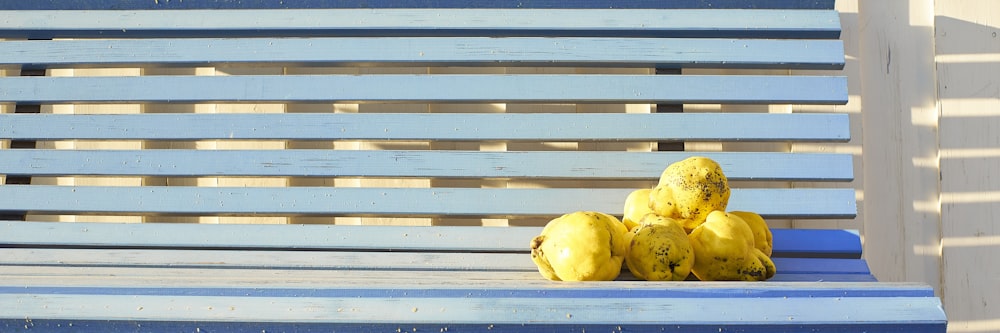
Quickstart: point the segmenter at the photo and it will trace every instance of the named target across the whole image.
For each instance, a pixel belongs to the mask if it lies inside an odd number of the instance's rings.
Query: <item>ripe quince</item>
[[[776,267],[769,257],[760,250],[755,247],[753,232],[747,223],[737,216],[720,211],[713,211],[707,217],[706,221],[695,229],[688,235],[694,251],[695,261],[692,271],[696,277],[703,281],[762,281],[773,277],[776,271]]]
[[[649,202],[650,209],[658,215],[673,218],[683,222],[685,230],[689,232],[705,221],[710,212],[718,210],[725,211],[730,195],[730,189],[727,178],[719,164],[710,158],[698,156],[694,156],[671,164],[662,172],[657,185],[650,193]]]
[[[639,225],[640,221],[648,214],[653,213],[649,206],[649,193],[653,190],[650,188],[645,189],[639,189],[632,192],[627,196],[624,206],[623,217],[622,222],[624,223],[628,230],[632,230]]]
[[[580,211],[563,215],[548,222],[540,234],[530,241],[531,258],[545,278],[556,281],[607,281],[616,279],[621,271],[626,249],[625,235],[627,231],[623,223],[613,216],[598,212]]]
[[[679,222],[671,218],[648,214],[642,219],[640,224],[627,234],[628,247],[625,259],[626,265],[631,273],[638,278],[650,281],[681,281],[686,279],[689,275],[695,259],[691,243]]]
[[[744,222],[746,222],[752,231],[754,236],[754,241],[755,247],[769,257],[772,255],[773,247],[773,236],[765,220],[757,213],[746,211],[733,211],[728,214],[739,216]]]

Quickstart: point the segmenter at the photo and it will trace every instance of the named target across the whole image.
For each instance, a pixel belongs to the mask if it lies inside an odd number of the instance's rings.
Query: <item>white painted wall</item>
[[[931,284],[941,296],[950,321],[949,332],[1000,332],[1000,258],[1000,136],[1000,0],[963,0],[837,1],[844,15],[845,43],[858,45],[859,73],[847,72],[851,81],[861,83],[862,125],[860,129],[863,158],[861,191],[866,256],[876,276],[884,281],[916,281]]]

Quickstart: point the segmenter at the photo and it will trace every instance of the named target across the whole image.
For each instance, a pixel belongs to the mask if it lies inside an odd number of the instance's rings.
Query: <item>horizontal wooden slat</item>
[[[361,252],[339,251],[335,252],[303,251],[187,250],[172,249],[158,250],[112,249],[11,249],[0,248],[0,266],[61,266],[191,268],[292,269],[358,270],[463,271],[511,271],[538,272],[528,253],[406,252]],[[773,258],[780,274],[871,274],[865,261],[860,259]],[[522,247],[529,247],[527,242]]]
[[[456,297],[452,298],[330,297],[155,296],[138,295],[0,294],[0,313],[8,314],[6,322],[15,321],[23,326],[27,317],[38,326],[52,319],[118,321],[148,329],[170,320],[169,328],[187,322],[187,330],[214,322],[243,322],[242,326],[213,326],[218,329],[222,327],[251,327],[257,331],[261,322],[325,323],[324,330],[349,330],[360,324],[373,330],[386,331],[405,328],[420,331],[466,331],[470,330],[523,331],[580,330],[592,324],[591,330],[616,328],[617,324],[603,324],[610,318],[617,318],[623,330],[666,330],[686,332],[705,332],[722,324],[728,329],[746,332],[803,331],[877,331],[888,326],[909,332],[930,332],[944,329],[945,321],[938,299],[933,297],[868,297],[864,298],[832,297],[645,298],[571,297],[562,298],[530,297]],[[761,324],[778,319],[791,323],[787,329]]]
[[[423,267],[417,264],[410,264],[395,268],[375,268],[349,263],[338,268],[331,265],[306,264],[300,267],[288,268],[293,265],[267,265],[271,263],[179,262],[168,263],[164,260],[154,259],[147,263],[104,262],[103,255],[91,250],[78,252],[96,254],[97,258],[83,262],[72,258],[50,257],[43,253],[37,261],[11,259],[1,260],[15,264],[0,264],[0,276],[6,285],[34,286],[58,283],[63,286],[76,284],[66,282],[73,276],[87,280],[80,285],[122,286],[143,287],[150,293],[170,293],[172,288],[200,285],[215,287],[235,287],[255,283],[273,288],[286,284],[296,289],[306,283],[329,288],[338,288],[327,292],[360,295],[380,295],[401,297],[425,295],[438,297],[457,294],[491,296],[538,293],[535,289],[551,287],[531,263],[527,253],[519,256],[518,261],[532,266],[519,265],[515,268],[466,265],[458,270]],[[776,258],[775,263],[780,270],[767,282],[779,283],[794,282],[827,282],[834,283],[876,281],[868,270],[865,261],[841,259],[825,269],[823,262],[829,259],[798,259]],[[324,277],[341,281],[324,285],[308,279],[280,277],[291,271],[298,271],[307,276],[314,276],[313,272],[322,272]],[[183,273],[213,276],[201,284],[176,276]],[[233,271],[274,277],[272,279],[243,280],[235,276]],[[644,281],[635,277],[623,265],[623,270],[615,281],[620,282]],[[292,292],[283,288],[276,290],[261,290],[247,295],[264,296]],[[337,260],[342,256],[325,253],[309,256],[315,260]],[[280,252],[273,256],[288,254],[293,263],[309,254]],[[103,251],[111,255],[116,254],[134,258],[137,251]],[[14,255],[36,251],[0,249],[2,253]],[[567,290],[546,290],[547,295],[558,297]],[[206,260],[224,259],[220,253],[208,253]],[[247,258],[260,258],[267,253],[245,252]],[[68,275],[60,276],[51,275],[49,268],[56,268]],[[186,251],[164,252],[169,255],[183,253],[196,256],[200,253]],[[445,288],[431,280],[451,281],[450,286]],[[690,280],[680,288],[696,288],[695,280]],[[429,254],[404,254],[397,257],[427,257]],[[490,259],[488,255],[471,255],[469,259]],[[606,292],[599,289],[589,289],[590,294]],[[371,259],[381,259],[388,255],[376,254]],[[233,285],[218,285],[223,281],[233,281]],[[354,260],[369,261],[360,255]],[[0,293],[10,288],[0,285]],[[94,276],[94,271],[109,275]],[[298,292],[303,297],[309,292]],[[487,285],[496,289],[484,289]],[[57,252],[62,250],[43,251]]]
[[[573,211],[590,210],[615,213],[622,209],[625,197],[634,189],[503,189],[471,188],[333,188],[311,187],[275,188],[187,187],[132,187],[9,185],[0,187],[0,197],[8,198],[0,203],[0,211],[74,213],[156,213],[190,215],[321,215],[354,216],[374,215],[433,216],[442,215],[469,216],[556,216]],[[857,214],[854,189],[734,189],[729,204],[729,210],[750,210],[770,218],[852,218]]]
[[[43,248],[57,247],[66,248],[175,249],[288,250],[331,251],[336,250],[405,252],[410,251],[520,253],[528,253],[527,245],[534,236],[541,233],[542,227],[520,227],[498,228],[443,226],[410,227],[406,226],[297,225],[258,225],[242,224],[232,225],[149,223],[140,224],[98,223],[0,222],[0,247]],[[773,229],[773,249],[775,257],[797,257],[860,258],[861,252],[860,236],[854,230]]]
[[[113,115],[0,114],[0,138],[22,140],[96,139],[159,140],[245,139],[250,140],[273,139],[306,140],[430,140],[441,141],[464,140],[613,141],[828,141],[845,142],[851,138],[848,114],[673,113],[629,114],[575,113],[571,114],[483,114],[331,113],[327,114],[161,114]]]
[[[72,11],[0,11],[0,37],[11,38],[136,37],[213,37],[264,36],[398,36],[431,36],[454,35],[494,36],[542,36],[693,37],[826,38],[837,39],[840,32],[839,15],[833,10],[756,10],[752,11],[720,9],[661,10],[647,9],[583,10],[575,9],[312,9],[270,10],[188,10],[178,11],[152,10]]]
[[[139,224],[103,223],[15,222],[1,222],[0,227],[0,246],[39,247],[64,246],[68,247],[181,248],[219,248],[260,250],[265,249],[332,250],[447,251],[492,252],[517,252],[526,253],[524,247],[542,229],[533,227],[492,228],[449,226],[363,226],[341,225],[268,225],[246,224],[219,225],[207,224],[147,223]],[[371,242],[377,238],[384,241]]]
[[[628,75],[387,75],[289,75],[81,77],[0,77],[0,102],[49,103],[84,102],[195,102],[218,101],[253,102],[480,102],[544,103],[750,103],[842,104],[847,102],[846,77],[814,76]]]
[[[245,296],[291,293],[290,288],[298,288],[307,285],[331,288],[330,284],[321,283],[320,278],[348,281],[332,287],[341,288],[369,288],[361,292],[387,294],[419,295],[437,292],[441,289],[422,289],[440,287],[427,279],[435,279],[451,282],[451,288],[465,287],[470,289],[456,291],[471,295],[481,295],[485,296],[516,293],[540,292],[537,288],[547,288],[546,281],[536,270],[526,271],[490,270],[486,271],[386,270],[279,269],[275,268],[249,269],[231,267],[217,268],[161,267],[138,267],[70,266],[9,265],[0,267],[3,271],[0,276],[6,284],[20,287],[7,287],[0,285],[0,294],[6,289],[23,288],[39,285],[57,285],[115,286],[130,287],[143,286],[150,289],[145,293],[169,293],[171,288],[199,284],[181,274],[201,274],[212,278],[202,278],[209,287],[235,287],[244,286],[248,289],[256,289],[257,293],[241,293]],[[814,282],[835,283],[878,282],[876,278],[868,272],[835,272],[824,273],[779,271],[766,283],[810,283]],[[637,278],[625,268],[614,283],[647,282]],[[698,281],[692,278],[683,285],[677,286],[685,289],[695,287]],[[259,274],[270,279],[238,276],[237,274]],[[487,285],[500,285],[508,289],[483,289]],[[272,289],[278,286],[290,286],[277,290],[260,288],[262,285]],[[56,268],[63,275],[54,275],[49,271]],[[553,292],[546,290],[547,294],[554,295],[560,292],[561,287]],[[87,281],[71,283],[73,278]],[[449,291],[435,296],[457,292]],[[293,276],[296,272],[305,277]],[[303,296],[309,292],[298,292]],[[130,273],[137,270],[144,273]],[[510,289],[524,289],[516,292]]]
[[[557,179],[657,179],[668,165],[692,155],[709,157],[718,162],[730,180],[794,180],[849,181],[853,179],[852,156],[844,154],[649,152],[546,151],[518,152],[378,150],[361,151],[303,150],[44,150],[0,150],[0,174],[38,176],[82,175],[165,176],[291,176],[314,177],[432,177],[455,178],[534,178]]]
[[[338,65],[469,66],[561,66],[576,67],[599,66],[632,67],[841,69],[844,64],[844,49],[840,40],[661,39],[647,38],[430,38],[262,38],[234,39],[151,39],[12,41],[0,42],[0,66],[31,68],[140,66],[144,64],[196,66],[239,63],[266,63],[282,65]]]
[[[192,268],[287,269],[373,270],[485,271],[536,271],[528,253],[407,252],[292,251],[196,250],[169,249],[157,250],[114,249],[0,249],[0,266],[68,266]],[[857,272],[857,267],[842,265],[837,271],[844,273]],[[527,248],[527,242],[522,246]]]
[[[149,9],[280,9],[303,8],[735,8],[808,9],[834,9],[834,0],[677,0],[669,1],[647,0],[620,1],[592,0],[484,0],[477,1],[457,0],[317,0],[297,2],[245,1],[196,1],[198,0],[152,2],[141,0],[90,0],[84,1],[37,0],[24,2],[16,1],[2,3],[1,9],[34,10],[100,10]]]
[[[879,282],[873,275],[867,274],[814,274],[804,273],[802,274],[794,274],[776,275],[767,281],[770,282],[850,282]]]
[[[72,265],[42,266],[11,265],[0,271],[0,293],[15,293],[28,289],[36,289],[39,293],[150,294],[168,295],[185,292],[207,295],[282,296],[363,295],[414,297],[455,294],[471,296],[482,296],[503,294],[566,295],[589,293],[599,295],[631,290],[625,297],[659,296],[668,297],[702,297],[721,298],[748,295],[763,297],[811,297],[821,296],[860,297],[879,297],[893,295],[904,297],[933,296],[933,290],[926,286],[913,283],[882,283],[876,284],[829,280],[819,284],[814,280],[784,281],[770,280],[764,283],[728,282],[698,283],[694,281],[662,282],[638,281],[623,269],[621,279],[611,282],[599,282],[571,284],[547,281],[536,270],[516,271],[445,271],[296,269],[186,268],[70,266]],[[864,274],[834,274],[823,275],[829,277],[856,278]],[[792,278],[810,275],[786,273],[782,276]]]
[[[831,258],[843,258],[856,259],[861,258],[862,246],[858,230],[795,229],[772,229],[773,237],[773,257]]]

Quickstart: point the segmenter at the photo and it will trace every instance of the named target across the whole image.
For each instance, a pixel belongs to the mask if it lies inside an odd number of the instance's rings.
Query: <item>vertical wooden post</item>
[[[864,252],[874,275],[882,281],[914,281],[939,286],[941,270],[940,253],[941,225],[939,203],[938,130],[934,61],[933,2],[911,0],[907,1],[859,1],[860,45],[863,119],[864,189]]]
[[[685,151],[685,143],[682,141],[669,141],[671,142],[662,141],[657,143],[657,151]],[[684,104],[655,104],[655,113],[679,113],[684,112]],[[682,74],[682,70],[679,68],[658,68],[654,70],[656,75],[678,75]]]

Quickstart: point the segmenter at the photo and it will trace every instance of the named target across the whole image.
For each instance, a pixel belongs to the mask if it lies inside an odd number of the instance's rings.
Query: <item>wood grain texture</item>
[[[541,66],[594,67],[598,66],[680,68],[771,68],[836,69],[842,67],[844,62],[842,41],[835,40],[702,39],[682,38],[493,38],[471,37],[459,38],[425,37],[421,38],[254,38],[142,39],[97,39],[0,42],[0,66],[35,68],[50,68],[92,66],[108,67],[155,63],[159,66],[203,66],[217,64],[262,63],[301,66]]]
[[[698,283],[690,281],[662,282],[637,281],[624,270],[619,281],[569,285],[544,279],[537,271],[499,271],[483,272],[461,271],[380,271],[309,269],[243,269],[183,268],[168,269],[144,267],[76,267],[64,265],[60,266],[7,266],[3,274],[4,283],[0,285],[0,293],[20,293],[30,288],[43,293],[70,292],[77,290],[106,294],[118,293],[153,294],[168,295],[182,293],[186,290],[198,290],[205,295],[241,294],[247,296],[255,296],[344,294],[354,291],[371,295],[384,295],[416,296],[454,292],[459,295],[494,295],[498,293],[544,295],[536,292],[543,289],[555,293],[579,294],[588,292],[603,293],[627,290],[634,292],[626,297],[645,294],[678,297],[706,297],[721,298],[745,295],[767,297],[804,296],[877,297],[895,295],[902,297],[924,297],[933,295],[933,290],[924,285],[912,283],[857,283],[875,281],[821,281],[824,283],[802,283],[806,281],[820,282],[820,280],[774,281],[753,284],[719,281],[711,283]],[[787,274],[802,278],[808,274]],[[858,274],[839,274],[844,277],[862,275]],[[396,288],[382,288],[391,285]]]
[[[459,112],[443,113],[292,113],[278,114],[193,114],[185,113],[126,115],[0,115],[0,138],[27,140],[96,139],[183,140],[199,140],[222,139],[247,140],[284,139],[291,140],[419,140],[450,141],[628,141],[684,140],[701,141],[846,141],[851,137],[847,116],[840,114],[751,114],[729,113],[682,114],[614,113],[474,113],[480,105],[458,105],[451,106]],[[161,107],[165,104],[147,105],[147,110]]]
[[[848,102],[846,78],[766,72],[727,72],[725,76],[687,75],[668,77],[590,69],[539,67],[547,58],[512,58],[469,72],[436,66],[435,60],[410,64],[390,57],[373,61],[393,66],[319,71],[327,76],[283,65],[371,65],[344,58],[309,63],[315,54],[256,68],[233,64],[258,60],[194,50],[210,60],[181,60],[165,68],[140,70],[141,77],[0,78],[0,99],[43,104],[54,112],[89,113],[93,103],[157,102],[140,108],[170,119],[181,113],[239,113],[236,118],[211,117],[233,126],[198,130],[205,134],[180,143],[170,132],[190,132],[183,119],[145,135],[119,118],[109,126],[62,123],[67,132],[110,137],[111,141],[57,142],[44,148],[75,148],[71,153],[34,150],[2,153],[13,161],[2,169],[48,176],[86,175],[44,185],[0,186],[0,210],[55,214],[70,213],[124,215],[152,213],[141,221],[231,223],[234,215],[262,218],[254,223],[289,222],[301,217],[358,218],[361,223],[380,224],[383,217],[405,217],[424,224],[445,214],[462,218],[528,216],[544,219],[572,210],[620,211],[625,195],[636,187],[623,181],[651,179],[666,160],[638,143],[665,139],[654,123],[628,140],[616,134],[572,134],[602,121],[597,116],[584,119],[591,124],[561,126],[554,117],[543,131],[504,137],[528,117],[512,117],[490,137],[479,130],[497,118],[479,118],[486,123],[414,132],[433,140],[435,133],[464,132],[432,142],[414,142],[403,126],[339,127],[354,132],[338,138],[335,127],[301,130],[248,114],[312,111],[367,114],[450,113],[452,122],[472,119],[462,113],[635,113],[617,103],[723,103],[725,110],[782,113],[791,108],[766,106],[772,103],[839,104]],[[719,331],[942,331],[946,326],[939,299],[925,286],[876,284],[860,251],[857,232],[833,230],[775,230],[777,262],[784,269],[771,282],[756,284],[645,284],[633,280],[575,285],[543,281],[526,255],[524,233],[539,229],[502,229],[513,234],[485,240],[481,226],[455,245],[442,239],[463,239],[460,229],[356,229],[301,229],[294,232],[251,225],[200,236],[201,225],[149,225],[150,230],[88,223],[31,235],[14,232],[0,249],[0,315],[0,330],[76,328],[94,330],[313,330],[317,329],[575,331]],[[210,11],[190,10],[183,15],[170,11],[31,11],[10,18],[16,28],[1,33],[37,37],[100,37],[371,36],[392,33],[408,36],[540,36],[725,37],[714,42],[738,43],[744,38],[837,38],[840,18],[832,11],[632,11],[428,11],[424,10]],[[721,129],[710,134],[673,129],[679,139],[702,138],[727,149],[738,146],[769,151],[796,141],[843,142],[851,138],[843,117],[762,114],[719,118],[683,118]],[[735,189],[729,209],[754,210],[770,218],[853,218],[857,211],[853,189],[763,189],[752,186]],[[737,181],[850,180],[850,155],[726,154],[717,155],[723,162],[744,165],[740,158],[759,160],[756,168],[732,168]],[[615,64],[717,68],[739,60],[739,67],[799,68],[800,64],[776,56],[769,65],[729,57],[723,45],[714,44],[717,58],[703,64],[685,58],[610,61]],[[592,175],[580,159],[602,156],[620,160],[619,152],[655,158],[638,179],[609,169]],[[558,178],[569,172],[573,179],[527,179],[535,174],[516,169],[542,163],[542,152],[487,152],[474,150],[537,150],[572,163],[545,165],[555,171],[541,177]],[[324,159],[315,149],[346,149],[347,162],[328,160],[320,173],[279,165],[313,166]],[[144,175],[139,184],[107,184],[90,177],[110,174]],[[448,163],[470,168],[462,176],[440,180]],[[508,160],[499,174],[480,164],[485,157]],[[459,65],[483,64],[451,54],[438,58]],[[54,73],[79,64],[102,65],[93,59],[51,66]],[[240,166],[233,169],[207,160],[210,152]],[[219,48],[252,48],[217,40],[199,40]],[[32,136],[20,127],[0,127],[11,136]],[[779,171],[781,164],[808,169],[802,174]],[[137,46],[115,44],[110,49],[134,53]],[[565,66],[593,65],[578,59],[565,59]],[[582,180],[614,181],[602,189]],[[38,222],[19,222],[18,227],[48,227]],[[129,61],[109,59],[113,67],[128,66]],[[185,172],[170,172],[163,167],[184,166]],[[354,165],[368,157],[382,163]],[[148,139],[137,147],[115,146]],[[220,66],[187,71],[184,66]],[[426,118],[409,129],[436,122]],[[838,45],[821,41],[810,48]],[[285,176],[310,176],[295,182]],[[361,247],[330,252],[319,249]],[[243,179],[261,172],[269,177]],[[356,124],[378,119],[358,117]]]
[[[14,113],[15,105],[11,103],[0,103],[0,115],[8,113]],[[0,68],[0,77],[11,75],[18,75],[20,71],[14,70],[4,69]],[[4,138],[0,138],[0,150],[5,150],[10,148],[11,140]],[[6,177],[7,179],[6,173],[0,172],[0,184],[6,184]],[[0,39],[0,42],[4,41],[4,39]]]
[[[94,37],[195,37],[360,36],[474,36],[498,37],[521,36],[655,37],[794,38],[838,38],[840,30],[837,12],[830,10],[758,10],[702,9],[674,10],[622,9],[595,11],[572,9],[437,9],[327,9],[143,11],[139,10],[87,11],[30,11],[0,11],[0,17],[9,18],[0,22],[0,37],[40,39]]]
[[[768,103],[834,104],[847,102],[846,78],[815,76],[732,76],[562,75],[398,75],[386,74],[353,76],[281,75],[89,77],[14,77],[0,78],[0,102],[49,103],[80,102],[84,103],[165,102],[183,103],[228,101],[243,102],[420,102],[459,103],[463,102],[554,103]],[[382,87],[375,91],[368,87]]]
[[[120,0],[116,1],[98,0],[90,0],[67,2],[55,0],[39,0],[29,2],[7,1],[0,3],[0,9],[23,10],[113,10],[136,9],[281,9],[304,8],[645,8],[649,9],[662,8],[727,8],[750,9],[833,9],[834,0],[677,0],[668,2],[648,0],[640,0],[625,2],[618,1],[568,0],[484,0],[474,1],[452,0],[323,0],[304,2],[275,2],[260,0],[243,0],[237,1],[215,0],[197,0],[152,2],[137,0]]]
[[[866,245],[874,249],[866,252],[876,276],[889,281],[923,281],[936,286],[940,280],[940,254],[934,249],[940,241],[941,223],[940,210],[936,207],[940,189],[940,176],[937,164],[938,130],[938,112],[935,100],[935,77],[933,71],[916,71],[911,68],[933,68],[933,7],[930,3],[909,1],[893,3],[859,3],[859,15],[875,24],[862,25],[862,46],[866,60],[862,65],[862,80],[873,85],[865,85],[864,96],[880,96],[862,100],[863,116],[865,200],[864,230]],[[880,19],[905,12],[906,21]],[[900,51],[912,54],[912,56],[900,56]]]
[[[142,268],[203,268],[226,269],[276,269],[349,270],[372,271],[373,277],[381,271],[469,271],[482,272],[485,278],[488,272],[517,271],[526,272],[537,272],[537,266],[532,262],[528,253],[409,252],[343,251],[289,251],[203,250],[165,249],[146,250],[140,249],[0,249],[0,266],[56,266]],[[801,258],[773,258],[774,263],[780,270],[778,280],[790,281],[797,275],[828,275],[828,281],[838,281],[836,274],[871,276],[866,261],[858,259]],[[379,288],[392,288],[387,284]],[[367,287],[375,288],[374,284]],[[378,279],[368,279],[373,282]]]
[[[312,225],[283,226],[242,224],[221,226],[208,224],[174,224],[162,223],[128,224],[79,223],[73,224],[0,222],[0,247],[29,248],[50,248],[55,247],[76,248],[159,249],[218,249],[243,250],[369,251],[416,252],[527,253],[530,240],[541,233],[542,227],[515,227],[487,228],[468,226],[430,226],[426,227],[390,226]],[[861,254],[861,242],[857,232],[849,230],[773,229],[774,239],[773,256],[795,258],[838,258],[859,259]]]
[[[192,279],[198,270],[188,270],[172,287],[162,288],[155,283],[152,288],[114,287],[119,281],[102,288],[87,287],[49,288],[39,279],[28,288],[0,288],[0,295],[11,300],[7,306],[18,306],[16,313],[29,311],[32,320],[43,322],[50,317],[49,308],[60,311],[59,318],[107,320],[119,316],[150,320],[148,316],[199,317],[199,321],[253,321],[239,318],[247,311],[282,309],[254,315],[275,320],[333,322],[384,322],[386,312],[380,312],[380,318],[369,317],[368,302],[393,305],[405,304],[393,318],[403,322],[433,322],[437,320],[453,325],[457,324],[454,306],[467,307],[448,298],[448,303],[440,303],[447,294],[473,303],[492,298],[492,305],[468,303],[468,307],[489,311],[498,306],[507,308],[510,313],[499,319],[494,315],[485,320],[498,325],[506,318],[515,322],[546,323],[545,315],[532,319],[527,317],[539,315],[534,308],[558,309],[549,319],[582,324],[597,324],[588,320],[599,317],[558,300],[572,300],[573,305],[599,299],[626,316],[647,324],[688,323],[697,317],[685,310],[656,307],[650,296],[688,304],[714,320],[733,317],[720,322],[729,325],[738,322],[754,325],[776,315],[800,325],[807,325],[811,318],[802,304],[819,304],[831,311],[851,314],[851,325],[863,325],[869,321],[891,321],[898,317],[897,325],[915,325],[910,329],[921,329],[921,325],[941,327],[943,319],[940,314],[919,311],[875,311],[888,308],[932,308],[936,301],[927,288],[902,284],[840,283],[770,283],[750,285],[727,283],[688,286],[687,282],[659,283],[621,281],[567,286],[535,277],[513,283],[487,279],[472,285],[447,283],[431,276],[416,280],[410,274],[386,273],[385,277],[410,275],[409,282],[375,279],[373,288],[352,286],[365,273],[353,270],[355,278],[313,278],[324,276],[340,276],[338,271],[272,272],[284,274],[300,282],[296,284],[251,290],[232,285],[226,287],[212,286],[212,279]],[[738,308],[746,308],[731,315],[726,306],[711,305],[717,302],[749,303]],[[88,298],[123,313],[77,303]],[[768,305],[764,313],[747,312],[750,302]],[[386,294],[377,287],[381,283],[389,283],[399,288]],[[30,303],[21,296],[27,289],[37,296]],[[48,272],[54,277],[61,271],[78,270],[82,268],[57,268]],[[422,316],[420,312],[440,312],[446,317]],[[50,300],[64,302],[59,306],[43,305]],[[329,307],[330,311],[299,312],[308,308],[315,310]],[[119,274],[128,279],[131,272],[118,269]],[[250,278],[258,275],[243,271],[241,277]],[[538,289],[550,289],[551,294],[537,294]],[[879,304],[880,308],[865,308],[863,304]],[[185,311],[187,304],[201,311]],[[830,326],[828,312],[821,317]],[[732,297],[749,293],[755,297]],[[645,320],[636,316],[655,315]],[[90,272],[112,271],[98,268]],[[608,298],[621,300],[607,304]],[[476,315],[465,319],[487,318]],[[674,314],[687,319],[677,321]],[[799,309],[784,308],[793,304]],[[260,308],[252,302],[262,301]],[[755,316],[762,316],[756,320],[746,320]],[[296,300],[296,306],[285,301]]]
[[[512,188],[497,189],[483,188],[404,188],[220,187],[188,187],[180,186],[162,187],[10,185],[0,187],[0,195],[11,198],[0,204],[0,211],[71,212],[89,214],[100,212],[123,214],[132,213],[150,213],[192,215],[308,215],[359,216],[368,215],[403,216],[453,215],[458,216],[557,216],[569,212],[584,210],[615,212],[623,207],[625,198],[634,189]],[[730,200],[728,209],[754,211],[766,217],[781,218],[825,218],[853,217],[856,211],[853,191],[840,189],[735,189]]]
[[[47,114],[64,114],[68,115],[101,113],[110,114],[137,114],[141,112],[141,105],[134,103],[125,103],[78,105],[67,104],[39,106],[40,112]],[[86,179],[74,177],[35,177],[30,180],[31,184],[58,185],[138,186],[143,183],[140,177],[95,177]],[[84,140],[67,140],[65,141],[40,141],[36,143],[36,147],[46,149],[139,149],[143,146],[140,140],[125,140],[113,142],[108,142]],[[56,77],[65,78],[109,75],[116,76],[137,76],[141,74],[139,68],[91,68],[89,69],[55,69],[47,71],[46,77]],[[31,219],[71,222],[100,221],[103,217],[97,216],[31,215]],[[134,217],[124,218],[119,216],[118,220],[122,222],[140,222],[142,218]]]
[[[476,297],[447,299],[445,303],[439,298],[397,298],[379,297],[355,298],[321,297],[241,297],[94,295],[42,295],[4,294],[3,313],[21,313],[36,322],[59,318],[148,322],[153,321],[180,320],[194,322],[253,322],[261,318],[289,322],[345,324],[357,325],[363,323],[392,326],[410,324],[431,326],[473,324],[511,325],[508,329],[528,323],[543,328],[599,324],[590,320],[610,315],[640,327],[654,328],[679,326],[695,330],[704,330],[703,325],[717,325],[723,323],[731,327],[748,328],[772,318],[791,318],[796,324],[797,329],[814,327],[845,328],[856,325],[863,329],[872,329],[885,325],[894,325],[918,332],[939,330],[944,324],[941,315],[928,311],[876,311],[880,309],[911,307],[917,309],[930,309],[937,301],[932,298],[901,298],[897,297],[849,298],[829,297],[793,298],[683,299],[684,307],[668,306],[656,299],[638,298],[609,302],[607,298],[512,298]],[[850,320],[835,324],[827,317],[830,311],[850,315]],[[806,304],[821,306],[829,312],[819,313]],[[744,309],[740,311],[705,311],[708,309]],[[189,312],[186,308],[211,309],[207,311]]]
[[[850,183],[842,183],[834,185],[839,187],[854,188],[858,190],[859,216],[863,216],[864,207],[863,203],[864,197],[863,161],[862,138],[862,95],[864,83],[860,78],[861,66],[859,37],[860,33],[858,9],[858,1],[838,1],[835,8],[840,14],[842,28],[841,39],[844,43],[846,63],[842,70],[827,71],[806,71],[792,70],[789,75],[845,75],[849,77],[848,83],[849,99],[848,103],[843,105],[818,106],[794,105],[789,107],[789,112],[798,113],[818,113],[831,112],[848,116],[852,133],[850,142],[840,144],[808,143],[794,142],[790,144],[789,151],[799,153],[823,152],[828,153],[844,153],[854,155],[855,180]],[[827,220],[823,222],[824,228],[860,228],[861,220]],[[799,187],[826,187],[832,185],[821,183],[797,182],[792,186]],[[790,221],[791,226],[795,225],[798,221]]]
[[[1000,215],[1000,182],[995,175],[1000,174],[1000,138],[996,129],[1000,122],[1000,87],[994,78],[1000,75],[1000,21],[990,13],[1000,10],[1000,4],[990,1],[967,1],[959,3],[934,3],[934,13],[937,89],[939,107],[940,219],[940,247],[934,238],[923,242],[928,252],[940,256],[941,265],[927,267],[940,270],[940,292],[951,321],[949,328],[956,332],[990,332],[1000,330],[1000,290],[994,287],[1000,279],[1000,270],[994,262],[1000,250],[1000,230],[996,221]]]
[[[802,180],[851,181],[851,155],[767,153],[663,153],[576,151],[530,152],[431,151],[377,150],[345,151],[313,150],[144,150],[19,150],[0,151],[0,173],[15,175],[56,176],[147,176],[170,177],[223,176],[229,177],[252,176],[277,177],[289,176],[308,177],[395,177],[593,179],[657,180],[666,166],[694,155],[705,156],[718,162],[731,180]],[[631,161],[624,166],[606,161]]]

